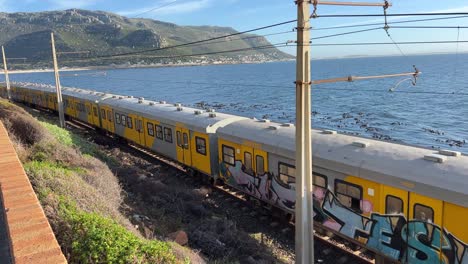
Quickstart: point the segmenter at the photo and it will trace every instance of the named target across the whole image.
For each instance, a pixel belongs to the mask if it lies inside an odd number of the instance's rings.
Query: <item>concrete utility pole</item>
[[[5,53],[4,46],[2,46],[3,63],[4,67],[4,72],[6,85],[7,91],[7,97],[10,102],[11,100],[11,96],[10,83],[9,79],[7,63],[7,59]]]
[[[311,85],[310,40],[310,4],[309,0],[296,0],[298,13],[297,34],[297,48],[296,91],[296,193],[295,216],[295,239],[296,263],[309,264],[314,262],[313,223],[312,168],[312,150],[311,127]]]
[[[358,77],[360,76],[350,76],[343,78],[339,78],[311,81],[310,30],[310,18],[316,18],[317,5],[356,6],[377,6],[387,8],[392,5],[386,1],[380,3],[358,2],[342,2],[315,0],[296,0],[298,13],[297,28],[297,44],[296,95],[296,193],[295,216],[295,239],[296,263],[307,264],[314,263],[314,243],[313,220],[313,197],[312,184],[313,186],[312,159],[311,114],[311,84],[331,83],[335,82],[394,77],[412,75],[415,79],[420,73],[415,67],[415,72],[409,73]],[[312,2],[314,6],[314,12],[310,16],[310,6]]]
[[[57,60],[56,53],[54,35],[55,34],[51,33],[51,42],[52,52],[54,67],[55,78],[56,86],[57,99],[59,116],[60,121],[60,125],[63,129],[65,127],[65,123],[64,110],[62,95],[61,90],[60,78],[59,73]]]

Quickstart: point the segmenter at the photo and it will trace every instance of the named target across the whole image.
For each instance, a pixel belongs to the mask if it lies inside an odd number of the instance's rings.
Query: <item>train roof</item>
[[[179,104],[170,104],[163,101],[160,102],[148,101],[142,98],[138,98],[119,96],[113,96],[102,101],[101,104],[110,106],[116,109],[122,109],[127,112],[136,113],[146,118],[156,120],[168,124],[181,126],[181,125],[192,130],[207,133],[214,133],[219,128],[234,122],[246,119],[248,118],[221,113],[217,113],[212,110],[204,110],[187,107]]]
[[[100,102],[100,101],[110,97],[114,96],[113,94],[109,94],[105,93],[82,89],[69,87],[64,87],[62,90],[62,94],[65,95],[73,97],[87,100],[95,102]]]
[[[84,99],[95,102],[102,100],[116,95],[111,94],[94,91],[71,87],[62,87],[62,95],[67,96]],[[21,88],[25,88],[40,91],[47,92],[56,93],[56,87],[52,85],[46,84],[31,83],[23,82],[15,82],[14,85]]]
[[[25,88],[33,90],[49,92],[55,91],[55,86],[53,86],[46,84],[33,83],[25,82],[13,82],[12,85],[13,86],[21,88]]]
[[[360,177],[410,191],[414,191],[425,195],[468,207],[468,159],[467,155],[453,156],[446,156],[438,154],[438,150],[417,147],[334,133],[327,133],[322,130],[312,130],[314,167],[319,167],[345,174]],[[216,131],[219,137],[245,144],[249,142],[261,144],[263,150],[295,160],[295,126],[268,122],[261,120],[250,119],[232,123]],[[442,163],[426,160],[425,156],[445,159]]]

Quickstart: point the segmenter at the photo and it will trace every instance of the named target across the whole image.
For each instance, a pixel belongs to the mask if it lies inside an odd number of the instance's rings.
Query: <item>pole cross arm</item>
[[[312,3],[315,4],[315,3],[319,5],[328,5],[347,6],[370,6],[370,7],[374,6],[378,6],[383,7],[388,6],[386,7],[392,6],[392,4],[387,2],[388,3],[382,2],[384,3],[365,2],[351,2],[331,1],[327,1],[313,0]]]
[[[329,1],[311,0],[310,3],[313,4],[314,8],[312,15],[310,15],[310,18],[316,18],[318,17],[317,12],[317,6],[320,5],[324,5],[345,6],[350,6],[369,7],[383,7],[385,11],[388,7],[392,6],[392,4],[387,1],[387,0],[382,3],[368,2],[347,2],[333,1]]]
[[[312,81],[312,84],[316,85],[317,84],[331,83],[342,82],[351,82],[361,80],[375,79],[386,78],[398,77],[405,76],[412,76],[416,78],[423,72],[421,72],[417,70],[414,72],[407,73],[391,74],[385,75],[365,76],[350,76],[338,78],[325,79]]]

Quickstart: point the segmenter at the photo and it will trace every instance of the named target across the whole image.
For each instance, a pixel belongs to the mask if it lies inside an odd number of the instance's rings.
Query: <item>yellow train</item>
[[[468,217],[468,157],[458,152],[429,149],[339,134],[333,131],[313,130],[314,186],[314,221],[322,227],[357,241],[362,245],[389,259],[403,263],[458,263],[468,264],[468,226],[465,221]],[[259,120],[186,107],[179,104],[169,104],[163,101],[155,102],[129,96],[114,95],[73,88],[63,88],[63,95],[67,117],[81,121],[156,152],[184,165],[188,170],[208,176],[240,190],[268,204],[293,214],[295,207],[295,128],[293,124],[280,124],[264,120]],[[12,100],[56,111],[57,107],[54,88],[46,85],[19,83],[12,88]],[[6,92],[3,87],[0,91],[4,96]]]

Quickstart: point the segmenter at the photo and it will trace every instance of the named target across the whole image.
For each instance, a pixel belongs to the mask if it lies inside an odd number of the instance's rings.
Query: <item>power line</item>
[[[389,28],[393,28],[410,29],[464,29],[468,28],[468,26],[392,26]]]
[[[272,44],[266,45],[253,47],[238,49],[228,50],[213,52],[200,53],[194,54],[178,55],[156,56],[146,56],[143,58],[156,58],[160,59],[175,58],[189,57],[198,56],[202,56],[220,54],[236,52],[240,52],[253,50],[262,49],[268,49],[282,47],[290,46],[294,46],[296,45],[289,44],[286,42],[282,43]],[[91,58],[87,59],[77,60],[62,61],[62,63],[71,62],[87,61],[97,59],[95,58]],[[115,57],[103,57],[105,58],[100,58],[103,59],[110,59]]]
[[[191,45],[192,47],[197,46],[204,45],[208,45],[221,43],[238,41],[243,40],[259,38],[261,38],[269,36],[279,35],[291,33],[295,33],[294,31],[290,30],[288,31],[282,31],[268,34],[251,36],[234,39],[231,39],[219,41],[210,42],[206,43],[202,43]]]
[[[453,12],[449,13],[410,13],[390,14],[340,14],[322,15],[318,15],[315,17],[320,18],[335,18],[356,17],[386,17],[384,16],[391,17],[412,16],[443,16],[452,15],[450,16],[457,15],[457,16],[464,15],[468,15],[468,12]]]
[[[225,82],[221,83],[205,82],[181,81],[167,81],[153,80],[130,78],[117,78],[105,76],[92,76],[95,77],[101,77],[112,80],[129,81],[135,81],[153,83],[162,83],[185,84],[193,84],[215,86],[226,86],[249,87],[258,87],[281,88],[292,88],[285,85],[274,85],[256,84],[234,83]],[[322,89],[323,86],[318,85],[314,85],[312,89],[337,91],[370,92],[386,93],[391,94],[395,93],[412,94],[417,94],[440,95],[447,95],[468,96],[468,93],[452,92],[443,92],[421,91],[393,91],[374,89],[360,89],[338,88],[335,87],[331,88],[327,87]],[[69,77],[78,77],[76,76],[66,76]]]
[[[174,1],[161,5],[147,11],[140,13],[136,15],[133,15],[132,18],[135,18],[142,15],[153,11],[158,10],[171,5],[177,2],[179,0],[174,0]]]
[[[329,35],[322,36],[316,37],[311,38],[311,40],[327,38],[339,36],[352,34],[365,32],[372,31],[380,29],[382,29],[382,27],[379,27],[375,28],[365,29],[363,30],[353,31],[341,33]]]
[[[123,56],[133,55],[150,52],[165,50],[170,49],[187,46],[207,42],[209,41],[221,39],[233,36],[237,36],[243,34],[270,28],[279,26],[292,23],[298,21],[296,20],[290,20],[288,21],[282,22],[274,24],[256,28],[240,32],[238,32],[213,38],[196,41],[181,44],[170,46],[152,49],[130,52],[114,54],[96,56],[93,58],[105,58]]]
[[[394,44],[401,45],[409,45],[430,44],[447,44],[464,43],[468,43],[468,41],[412,41],[410,42],[374,42],[342,43],[325,43],[311,44],[311,46],[361,46],[382,45],[396,45]]]
[[[317,28],[313,28],[310,30],[317,30],[315,31],[324,30],[342,29],[347,28],[362,27],[371,26],[384,25],[383,21],[378,23],[371,23],[361,24],[337,26],[327,27]],[[394,24],[409,23],[422,22],[427,21],[446,20],[462,18],[468,18],[468,14],[467,16],[455,16],[439,18],[422,19],[408,20],[391,22],[387,22],[387,24]]]

